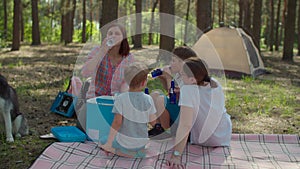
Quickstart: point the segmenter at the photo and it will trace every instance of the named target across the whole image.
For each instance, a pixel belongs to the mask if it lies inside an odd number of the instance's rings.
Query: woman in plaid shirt
[[[125,28],[121,25],[117,23],[114,23],[108,26],[106,38],[104,38],[101,45],[94,47],[88,56],[87,60],[83,66],[81,72],[82,76],[86,78],[90,78],[90,84],[85,83],[84,88],[81,95],[82,99],[82,104],[77,104],[80,106],[76,106],[76,111],[78,122],[79,122],[77,126],[83,130],[85,130],[86,126],[86,109],[85,100],[91,98],[104,95],[113,95],[128,90],[128,86],[124,80],[124,69],[130,64],[134,62],[133,56],[129,53],[130,49]],[[84,89],[87,85],[88,90]]]
[[[82,69],[82,75],[86,77],[92,77],[91,83],[89,89],[87,93],[86,98],[90,98],[99,96],[104,95],[113,95],[120,92],[128,90],[128,87],[124,81],[124,68],[129,64],[134,62],[133,55],[129,53],[130,49],[125,28],[121,25],[116,23],[112,23],[108,28],[107,35],[103,41],[101,46],[98,46],[93,49],[89,55],[87,61]]]

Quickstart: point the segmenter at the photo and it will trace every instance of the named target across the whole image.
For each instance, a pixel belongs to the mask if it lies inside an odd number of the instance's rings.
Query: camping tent
[[[250,36],[245,33],[241,28],[235,28],[222,27],[213,29],[206,33],[202,35],[192,48],[196,51],[199,57],[206,61],[211,72],[218,71],[224,71],[226,75],[233,77],[240,77],[243,75],[250,75],[255,77],[265,72],[264,65],[259,53],[252,40]]]

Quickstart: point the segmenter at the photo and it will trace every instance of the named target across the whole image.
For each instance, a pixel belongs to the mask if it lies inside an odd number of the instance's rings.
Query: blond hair
[[[150,70],[149,69],[145,64],[138,62],[136,62],[129,65],[129,66],[125,68],[124,73],[124,78],[126,83],[128,84],[130,88],[136,88],[140,87],[142,83],[146,80],[147,80],[147,76]]]

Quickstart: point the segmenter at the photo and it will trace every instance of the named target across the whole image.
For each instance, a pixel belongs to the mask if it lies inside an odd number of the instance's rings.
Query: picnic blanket
[[[182,161],[186,169],[217,168],[243,168],[247,169],[252,168],[269,168],[300,169],[300,143],[298,135],[255,134],[232,134],[231,147],[204,147],[197,145],[188,144],[182,156]],[[127,158],[114,155],[106,156],[104,152],[94,142],[87,142],[83,143],[75,142],[68,143],[60,142],[56,142],[48,146],[38,158],[34,162],[30,168],[32,169],[51,168],[77,168],[81,169],[86,168],[97,169],[101,168],[148,169],[152,169],[169,168],[166,163],[172,153],[168,142],[150,144],[149,150],[153,148],[160,151],[162,153],[144,158]]]

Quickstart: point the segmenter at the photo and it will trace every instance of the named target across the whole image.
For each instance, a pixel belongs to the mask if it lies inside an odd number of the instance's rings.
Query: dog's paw
[[[9,137],[5,139],[7,140],[5,141],[10,142],[14,142],[14,138],[13,137]]]
[[[17,138],[21,138],[22,137],[20,133],[16,133],[18,134],[15,134],[16,139]]]

